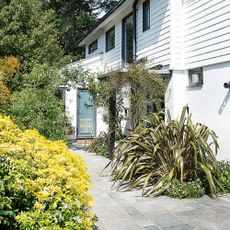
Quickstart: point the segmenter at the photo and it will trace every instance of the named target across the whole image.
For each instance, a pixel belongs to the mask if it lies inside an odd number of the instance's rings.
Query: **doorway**
[[[78,89],[78,96],[77,116],[77,136],[78,138],[82,138],[95,137],[96,133],[96,109],[91,96],[88,90],[86,89]]]

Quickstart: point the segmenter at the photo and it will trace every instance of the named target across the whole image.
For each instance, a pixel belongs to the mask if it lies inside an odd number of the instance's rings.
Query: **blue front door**
[[[92,101],[92,98],[89,93],[88,90],[84,89],[79,89],[78,92],[78,112],[77,133],[78,137],[83,137],[81,138],[88,137],[94,137],[96,133],[96,111],[95,106]]]

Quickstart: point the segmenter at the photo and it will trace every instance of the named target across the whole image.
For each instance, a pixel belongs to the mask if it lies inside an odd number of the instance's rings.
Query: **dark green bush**
[[[99,155],[103,156],[104,157],[109,158],[109,152],[107,147],[102,147],[100,150]]]
[[[178,180],[175,179],[171,181],[170,185],[166,191],[165,194],[170,197],[175,198],[183,199],[184,198],[197,198],[201,197],[205,194],[205,190],[203,186],[201,181],[198,178],[196,181],[186,182],[182,182]]]
[[[221,161],[223,162],[219,162],[220,171],[219,180],[220,183],[224,191],[225,192],[230,193],[230,162],[226,161]]]
[[[106,157],[108,157],[109,154],[108,149],[108,145],[109,139],[107,138],[109,138],[107,133],[103,132],[99,134],[99,136],[95,138],[90,142],[87,150],[90,152],[93,152],[99,155]]]
[[[63,110],[63,106],[61,102],[58,98],[54,96],[52,92],[36,89],[25,88],[22,91],[14,93],[12,96],[12,107],[11,112],[13,120],[23,129],[38,129],[39,133],[50,139],[54,140],[61,139],[65,139],[68,130],[65,128],[65,124],[67,124],[67,119]]]
[[[61,74],[57,70],[46,65],[45,65],[35,67],[31,73],[23,75],[22,84],[21,82],[22,89],[19,91],[13,93],[12,98],[11,115],[14,121],[23,129],[37,129],[41,134],[50,139],[54,140],[61,139],[65,139],[67,134],[70,127],[69,123],[65,114],[63,100],[62,96],[58,87],[61,85]]]

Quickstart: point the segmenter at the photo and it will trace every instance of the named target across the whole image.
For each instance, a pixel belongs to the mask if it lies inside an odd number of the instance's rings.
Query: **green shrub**
[[[225,192],[230,193],[230,162],[226,162],[222,161],[224,162],[219,162],[220,171],[219,180],[220,183],[224,191]]]
[[[49,141],[43,137],[35,130],[30,130],[23,132],[8,118],[0,117],[0,229],[23,229],[27,230],[54,229],[75,229],[79,230],[92,229],[93,221],[93,215],[91,211],[92,199],[88,192],[90,185],[90,178],[86,171],[86,167],[81,157],[73,154],[69,151],[65,143],[58,141],[55,142]]]
[[[188,114],[188,108],[184,107],[181,116],[179,120],[173,120],[168,117],[167,123],[164,121],[165,113],[152,114],[145,118],[135,130],[131,136],[121,141],[115,150],[112,168],[112,179],[116,182],[119,187],[126,189],[130,189],[138,187],[142,187],[143,195],[151,195],[155,196],[164,193],[170,185],[171,181],[175,179],[179,180],[183,183],[200,179],[205,187],[206,192],[214,196],[218,191],[217,175],[219,170],[217,161],[215,156],[218,146],[216,134],[206,126],[200,123],[194,124],[191,119],[191,115]]]
[[[109,152],[107,147],[102,147],[100,150],[99,155],[103,156],[104,157],[109,158]]]
[[[22,91],[14,93],[12,96],[12,107],[11,112],[13,120],[23,129],[38,129],[39,133],[50,139],[54,140],[61,139],[65,139],[68,131],[65,127],[66,122],[67,124],[67,119],[64,113],[63,104],[58,98],[54,96],[52,92],[38,89],[25,88]]]
[[[201,197],[205,194],[205,190],[200,180],[198,178],[196,181],[186,182],[182,182],[178,180],[175,179],[171,181],[170,185],[167,189],[165,193],[168,196],[173,198],[177,198],[181,199],[186,198],[197,198]]]
[[[67,118],[65,114],[64,107],[63,99],[60,91],[58,87],[62,84],[61,81],[62,76],[59,71],[46,65],[40,65],[42,66],[37,66],[28,74],[24,74],[20,82],[21,87],[20,91],[13,92],[12,99],[11,114],[12,118],[20,128],[25,129],[36,129],[43,135],[51,140],[66,139],[70,126]]]
[[[107,133],[103,132],[101,133],[100,133],[98,137],[94,138],[89,144],[88,149],[89,152],[93,152],[100,155],[107,157],[108,157],[108,146],[109,138]]]

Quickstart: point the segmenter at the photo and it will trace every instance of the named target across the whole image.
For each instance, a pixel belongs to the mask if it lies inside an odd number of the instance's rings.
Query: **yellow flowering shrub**
[[[71,153],[65,143],[59,141],[53,142],[46,139],[34,130],[30,130],[23,132],[12,122],[10,118],[0,116],[0,229],[23,229],[32,230],[49,229],[53,230],[58,229],[76,229],[83,230],[92,229],[93,223],[93,214],[91,210],[92,202],[92,198],[88,192],[90,185],[90,179],[85,165],[81,157]]]

